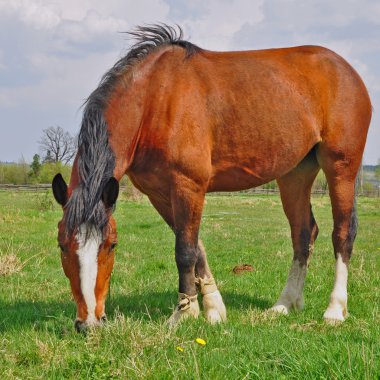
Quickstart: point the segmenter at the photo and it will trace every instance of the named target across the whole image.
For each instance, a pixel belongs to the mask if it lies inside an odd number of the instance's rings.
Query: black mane
[[[127,33],[136,41],[127,54],[116,63],[102,78],[99,85],[92,93],[85,102],[82,122],[78,140],[78,157],[77,162],[80,184],[73,192],[66,206],[66,231],[73,232],[81,223],[88,223],[103,231],[108,221],[107,212],[101,199],[104,186],[113,175],[115,164],[114,154],[108,142],[108,133],[107,126],[104,116],[104,112],[109,98],[118,80],[133,66],[157,48],[168,45],[177,45],[186,50],[186,59],[202,49],[182,39],[183,33],[180,27],[175,28],[164,24],[157,25],[139,26],[135,29]]]

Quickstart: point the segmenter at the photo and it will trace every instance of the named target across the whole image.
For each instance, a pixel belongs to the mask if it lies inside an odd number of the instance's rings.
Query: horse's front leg
[[[174,325],[180,321],[190,316],[197,318],[200,311],[197,296],[197,290],[195,284],[195,276],[194,269],[197,258],[197,246],[185,240],[180,237],[176,237],[176,242],[175,255],[177,267],[178,268],[179,280],[178,303],[172,315],[169,320],[169,324]]]
[[[179,284],[178,303],[169,321],[170,325],[175,325],[180,321],[190,316],[197,318],[199,314],[199,306],[197,296],[197,292],[195,270],[195,265],[199,257],[198,240],[198,235],[204,201],[204,191],[201,191],[197,185],[190,180],[186,180],[184,185],[176,188],[172,193],[172,207],[174,219],[174,231],[176,236],[175,251],[175,256],[179,278]]]
[[[194,253],[197,258],[195,266],[195,282],[198,292],[202,294],[203,303],[206,319],[211,323],[221,322],[226,320],[226,309],[221,295],[218,289],[208,264],[207,257],[204,247],[200,239],[197,248],[198,252]],[[165,202],[161,199],[154,198],[152,195],[149,198],[152,204],[163,218],[172,230],[175,232],[175,229],[173,217],[173,211],[171,203]],[[182,315],[190,315],[193,310],[197,315],[197,305],[190,303],[190,312],[187,314],[178,310],[178,305],[170,321],[175,324],[180,319]],[[187,300],[182,301],[181,294],[179,302],[187,302]],[[194,302],[197,298],[193,298]]]

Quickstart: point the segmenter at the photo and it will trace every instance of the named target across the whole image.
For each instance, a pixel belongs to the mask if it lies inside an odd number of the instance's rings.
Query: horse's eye
[[[117,245],[116,241],[114,244],[113,242],[110,246],[110,252],[114,250]]]

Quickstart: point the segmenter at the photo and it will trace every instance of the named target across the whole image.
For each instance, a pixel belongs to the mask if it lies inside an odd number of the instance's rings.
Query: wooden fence
[[[51,185],[49,184],[43,184],[29,185],[31,184],[26,185],[22,185],[4,184],[0,184],[0,190],[5,190],[24,191],[46,191],[51,189]]]

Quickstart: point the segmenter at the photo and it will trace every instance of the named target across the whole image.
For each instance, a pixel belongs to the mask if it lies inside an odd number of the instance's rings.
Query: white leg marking
[[[93,227],[90,231],[86,225],[81,225],[77,235],[77,239],[79,246],[77,252],[79,258],[80,272],[80,279],[81,289],[85,302],[86,302],[88,314],[86,322],[89,326],[98,323],[95,313],[96,303],[95,290],[98,268],[97,258],[98,254],[99,246],[101,243],[101,233],[94,228]]]
[[[302,310],[304,306],[303,292],[305,280],[307,269],[307,265],[300,265],[300,262],[298,260],[294,260],[291,267],[288,278],[287,282],[278,300],[275,304],[270,310],[276,312],[284,314],[288,314],[291,308],[298,310]]]
[[[347,314],[347,290],[348,268],[347,264],[344,263],[342,259],[341,254],[337,254],[336,269],[334,287],[330,297],[330,302],[328,307],[324,314],[324,318],[326,322],[333,324],[339,322],[344,321]]]
[[[226,321],[226,308],[223,302],[223,300],[219,290],[214,291],[214,292],[203,295],[203,304],[207,320],[212,324]]]

